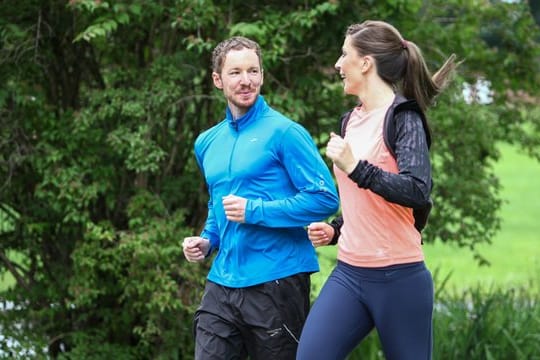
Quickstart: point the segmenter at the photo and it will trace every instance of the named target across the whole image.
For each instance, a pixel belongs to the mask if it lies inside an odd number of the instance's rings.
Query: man
[[[183,251],[187,260],[193,262],[202,261],[216,251],[216,256],[209,272],[201,304],[195,315],[194,324],[196,346],[195,353],[196,359],[277,359],[283,360],[295,358],[298,339],[310,305],[310,274],[319,270],[315,251],[307,236],[305,226],[311,222],[324,219],[336,212],[338,207],[337,193],[333,180],[312,139],[303,127],[271,108],[260,94],[263,78],[261,51],[258,43],[242,37],[233,37],[218,44],[213,53],[213,81],[215,86],[222,91],[227,101],[226,118],[215,126],[199,135],[195,143],[195,155],[209,189],[208,217],[201,235],[183,239]]]

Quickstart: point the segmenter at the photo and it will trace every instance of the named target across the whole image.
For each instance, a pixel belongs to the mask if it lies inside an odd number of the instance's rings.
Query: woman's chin
[[[343,88],[344,94],[349,95],[357,95],[357,92],[352,89],[346,85],[344,85]]]

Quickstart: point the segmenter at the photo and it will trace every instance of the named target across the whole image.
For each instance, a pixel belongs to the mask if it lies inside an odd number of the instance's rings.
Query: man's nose
[[[241,72],[241,76],[240,79],[242,84],[249,84],[250,82],[249,76],[248,76],[247,72],[243,72],[242,74]]]

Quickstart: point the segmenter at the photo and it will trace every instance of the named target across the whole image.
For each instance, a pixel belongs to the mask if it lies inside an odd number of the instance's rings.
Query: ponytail
[[[418,46],[412,42],[407,41],[407,50],[409,55],[402,83],[402,90],[405,97],[411,99],[415,99],[419,106],[424,112],[431,105],[435,97],[443,91],[450,81],[451,77],[459,63],[456,62],[456,55],[452,54],[435,74],[431,75],[421,52]]]

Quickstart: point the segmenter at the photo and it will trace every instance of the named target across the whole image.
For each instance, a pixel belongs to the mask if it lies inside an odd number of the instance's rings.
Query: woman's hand
[[[332,132],[331,132],[329,141],[327,145],[326,154],[333,162],[336,166],[347,174],[350,174],[355,168],[358,162],[354,157],[350,146],[347,141],[340,136]]]
[[[308,237],[312,243],[314,247],[323,246],[328,245],[331,241],[334,235],[334,228],[330,225],[326,223],[322,222],[315,222],[310,224],[307,228]]]

